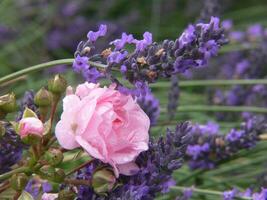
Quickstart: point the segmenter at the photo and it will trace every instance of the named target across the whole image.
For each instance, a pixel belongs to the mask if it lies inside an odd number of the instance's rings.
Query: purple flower
[[[228,134],[224,135],[219,133],[207,135],[207,134],[204,135],[200,134],[198,129],[194,128],[190,131],[193,139],[190,143],[187,148],[187,154],[190,168],[195,169],[199,168],[204,169],[208,169],[212,168],[219,162],[223,160],[228,158],[239,151],[243,149],[248,149],[256,145],[259,140],[259,135],[264,133],[267,130],[266,121],[264,118],[258,118],[254,117],[249,120],[241,125],[240,130],[231,130]]]
[[[209,40],[208,42],[204,43],[202,47],[199,48],[200,52],[204,54],[204,59],[207,60],[211,57],[217,55],[218,50],[219,48],[215,40]]]
[[[190,43],[194,40],[196,39],[195,31],[195,27],[193,25],[189,25],[182,34],[179,38],[179,43],[180,47],[184,47],[186,45]]]
[[[91,42],[95,42],[99,37],[107,35],[106,34],[107,30],[107,26],[102,24],[101,24],[98,31],[94,32],[95,31],[89,31],[87,35],[88,40]]]
[[[155,97],[151,91],[147,91],[145,95],[144,96],[140,95],[141,96],[137,97],[137,102],[143,110],[148,116],[150,120],[151,125],[156,125],[156,123],[158,119],[160,112],[160,107],[159,100]]]
[[[179,83],[177,75],[173,75],[171,78],[171,86],[169,90],[168,99],[168,104],[167,108],[168,112],[168,116],[170,120],[174,119],[177,109],[178,105],[179,97],[180,96]]]
[[[192,132],[199,132],[200,135],[208,135],[206,136],[214,135],[218,134],[219,128],[219,124],[209,121],[208,123],[204,125],[198,124],[197,124],[192,128]]]
[[[136,39],[132,41],[132,42],[136,44],[136,51],[144,51],[144,50],[148,45],[152,44],[152,34],[148,32],[145,32],[143,35],[143,40],[136,40]]]
[[[88,61],[89,59],[88,57],[84,56],[77,55],[77,56],[74,61],[73,64],[73,70],[76,72],[82,72],[83,70],[87,70],[89,67]]]
[[[35,95],[33,91],[30,90],[25,92],[23,97],[24,98],[20,99],[19,104],[19,111],[16,117],[16,121],[19,121],[22,117],[24,111],[26,107],[31,109],[32,110],[36,113],[38,113],[38,111],[37,107],[34,103],[34,97]]]
[[[10,168],[20,160],[22,156],[22,153],[24,145],[22,143],[19,137],[15,132],[9,123],[4,125],[5,129],[5,134],[1,137],[0,138],[0,174],[4,173],[10,170]]]
[[[127,67],[124,65],[122,65],[120,69],[121,73],[124,74],[127,72]]]
[[[237,63],[236,68],[236,73],[239,75],[244,74],[247,69],[249,68],[250,64],[247,60],[242,60],[241,62]]]
[[[115,50],[121,50],[126,44],[130,44],[133,43],[134,39],[132,34],[127,35],[126,33],[122,33],[121,39],[117,39],[109,43],[115,45]]]
[[[186,153],[191,156],[193,160],[199,159],[197,158],[200,156],[204,151],[204,153],[209,151],[210,147],[208,143],[206,143],[202,145],[188,145]]]
[[[214,17],[212,16],[209,23],[208,24],[200,23],[199,23],[195,26],[202,27],[200,28],[204,30],[204,32],[205,32],[212,27],[214,30],[214,31],[218,31],[219,29],[219,23],[220,21],[218,17]]]
[[[267,189],[263,188],[262,189],[260,193],[254,193],[252,196],[253,200],[266,200],[267,198]]]
[[[233,200],[235,197],[238,191],[235,189],[232,190],[223,192],[223,199],[226,200]]]
[[[103,74],[100,72],[94,67],[91,67],[82,71],[82,74],[84,78],[87,82],[97,83],[98,80],[103,77]]]
[[[116,51],[114,52],[113,52],[109,55],[107,61],[108,59],[108,63],[119,63],[129,54],[127,53],[129,52],[125,51],[121,53],[120,51]]]
[[[232,28],[233,24],[232,20],[226,20],[222,21],[222,24],[221,24],[224,29],[224,30],[228,31]]]
[[[247,33],[251,39],[256,39],[261,37],[263,33],[263,27],[259,24],[256,24],[252,25],[248,28]]]
[[[244,134],[246,133],[243,131],[242,130],[238,131],[234,129],[232,129],[226,136],[226,140],[230,142],[234,142],[240,139],[243,135]]]

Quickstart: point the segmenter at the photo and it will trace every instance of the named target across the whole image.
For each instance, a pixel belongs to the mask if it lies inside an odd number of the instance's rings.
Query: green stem
[[[208,195],[223,196],[223,192],[213,190],[203,189],[196,188],[192,188],[193,192],[201,194]],[[176,186],[175,186],[170,189],[174,190],[183,191],[189,188],[186,187]],[[236,199],[249,200],[253,199],[252,198],[246,197],[236,197]]]
[[[21,70],[8,75],[1,78],[0,79],[0,84],[2,84],[9,81],[19,77],[30,73],[35,72],[48,68],[53,67],[57,65],[72,64],[74,60],[75,59],[59,59],[61,60],[56,60],[40,64],[35,65]],[[95,62],[93,62],[89,61],[89,64],[98,68],[105,69],[107,66],[103,64]]]
[[[177,113],[180,112],[246,112],[263,113],[267,113],[267,109],[263,107],[259,107],[241,106],[228,106],[204,105],[184,105],[186,106],[182,106],[178,107],[178,109]],[[162,113],[166,112],[166,109],[162,108],[161,109]]]
[[[30,169],[27,167],[22,167],[15,169],[6,173],[0,175],[0,181],[7,179],[13,175],[14,174],[24,172],[26,172]]]
[[[193,87],[204,86],[222,86],[241,85],[249,85],[262,84],[266,85],[267,83],[267,79],[235,79],[231,80],[190,80],[180,81],[179,84],[180,87],[190,87],[195,86]],[[151,88],[166,88],[170,87],[170,82],[163,82],[159,83],[151,84]]]

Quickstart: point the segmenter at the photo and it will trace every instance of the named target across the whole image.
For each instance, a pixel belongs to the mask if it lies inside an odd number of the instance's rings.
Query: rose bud
[[[37,118],[33,117],[28,117],[26,118],[22,118],[19,123],[18,130],[18,132],[21,138],[25,143],[30,144],[31,144],[31,141],[35,141],[42,137],[42,136],[44,132],[44,126],[42,122],[42,121]]]
[[[110,170],[105,168],[100,170],[99,170],[94,173],[92,179],[92,186],[95,192],[99,194],[106,193],[112,190],[115,184],[116,180],[114,173]]]
[[[44,156],[45,161],[47,161],[49,165],[55,166],[61,163],[63,159],[63,155],[61,151],[57,149],[51,149],[47,151]]]
[[[25,187],[27,184],[29,180],[28,176],[27,175],[23,173],[18,173],[20,174],[14,174],[11,178],[10,183],[12,188],[17,191],[22,191]]]
[[[61,76],[57,74],[54,78],[49,80],[48,85],[48,90],[52,92],[53,93],[57,94],[61,94],[66,91],[67,85],[67,81]]]
[[[16,104],[16,100],[15,95],[14,93],[9,93],[11,94],[5,94],[7,95],[0,96],[0,110],[5,113],[7,114],[8,113],[15,111],[17,106]]]
[[[42,107],[47,107],[51,105],[52,103],[52,96],[50,92],[44,88],[41,88],[36,94],[34,98],[34,102],[37,106]]]

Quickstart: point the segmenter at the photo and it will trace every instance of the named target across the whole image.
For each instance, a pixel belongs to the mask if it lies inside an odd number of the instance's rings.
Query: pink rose
[[[31,134],[37,135],[41,137],[43,134],[44,130],[44,126],[42,122],[42,121],[37,118],[33,117],[28,117],[21,119],[19,123],[19,129],[18,131],[21,138],[23,138],[28,135]]]
[[[99,159],[105,163],[109,163],[114,169],[115,174],[118,178],[119,173],[127,175],[131,175],[135,171],[139,169],[134,162],[137,156],[143,151],[147,151],[149,137],[148,132],[150,124],[149,118],[130,95],[127,96],[114,89],[114,84],[109,87],[100,88],[98,84],[88,83],[87,82],[78,86],[74,95],[72,88],[68,87],[67,91],[68,95],[63,100],[63,112],[61,116],[61,119],[56,126],[55,133],[58,140],[61,146],[66,149],[73,149],[81,146],[83,148],[93,157]]]

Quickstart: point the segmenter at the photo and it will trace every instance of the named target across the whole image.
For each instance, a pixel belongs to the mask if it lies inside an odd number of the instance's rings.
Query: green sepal
[[[37,114],[33,111],[27,107],[26,107],[23,113],[22,119],[23,118],[27,118],[31,117],[38,118]]]
[[[34,200],[34,199],[31,194],[25,191],[23,191],[18,199],[19,200]]]
[[[18,135],[19,132],[19,123],[14,121],[10,121],[10,123],[12,126],[14,130]]]

